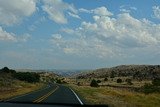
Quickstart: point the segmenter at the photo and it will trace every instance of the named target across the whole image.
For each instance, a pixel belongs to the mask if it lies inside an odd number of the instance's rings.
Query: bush
[[[152,85],[153,84],[146,84],[142,87],[142,91],[146,94],[153,93],[160,93],[160,87]]]
[[[101,83],[101,80],[97,80],[97,83]]]
[[[96,80],[93,79],[90,84],[91,87],[99,87],[99,86]]]
[[[76,84],[79,86],[82,84],[79,82]]]
[[[129,79],[124,80],[126,81],[128,85],[133,85],[132,81],[133,80]]]
[[[110,75],[110,78],[114,78],[115,76],[115,72],[113,70]]]
[[[122,83],[122,79],[118,78],[120,79],[117,79],[117,83]]]
[[[160,86],[160,78],[156,78],[152,80],[152,84],[156,86]]]
[[[104,81],[108,81],[108,78],[104,78]]]
[[[9,73],[9,71],[10,71],[8,67],[5,67],[1,69],[3,73],[4,72]]]
[[[13,76],[17,79],[31,83],[38,82],[39,82],[40,78],[39,74],[32,72],[18,72],[13,75]]]
[[[9,67],[5,67],[0,70],[0,71],[6,73],[12,73],[12,74],[16,73],[16,71],[8,68]]]
[[[57,83],[60,84],[62,84],[62,81],[59,79],[57,79]]]

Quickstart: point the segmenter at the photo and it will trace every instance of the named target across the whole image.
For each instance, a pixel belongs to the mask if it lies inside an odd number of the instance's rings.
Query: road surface
[[[51,84],[47,86],[48,87],[43,88],[40,90],[33,92],[32,92],[28,94],[16,97],[8,100],[8,101],[13,102],[25,102],[42,103],[47,103],[64,104],[78,104],[83,105],[82,101],[79,98],[73,90],[65,86],[60,85],[56,84]]]

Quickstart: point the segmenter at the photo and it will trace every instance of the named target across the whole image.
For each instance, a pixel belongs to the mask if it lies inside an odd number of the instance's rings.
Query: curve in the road
[[[79,104],[83,105],[82,101],[80,99],[77,95],[72,89],[62,85],[56,84],[51,84],[47,86],[48,87],[42,89],[38,91],[32,92],[28,94],[16,97],[6,101],[15,102],[25,102],[42,103],[47,103],[64,104]]]
[[[37,99],[33,101],[33,103],[37,103],[41,102],[46,99],[52,94],[60,87],[58,85],[57,87],[46,94]]]

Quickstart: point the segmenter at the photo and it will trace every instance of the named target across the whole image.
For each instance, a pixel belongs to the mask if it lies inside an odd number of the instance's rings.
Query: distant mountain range
[[[147,79],[160,78],[160,65],[122,65],[118,66],[109,68],[103,68],[94,70],[90,72],[81,73],[76,75],[76,78],[100,78],[111,77],[111,76],[115,77],[122,76],[126,77],[127,76],[131,76],[135,79]]]
[[[81,73],[88,71],[90,70],[82,70],[70,69],[72,70],[68,69],[53,69],[39,70],[25,69],[16,69],[16,71],[21,72],[51,72],[61,76],[68,77]]]
[[[60,70],[56,69],[40,70],[23,69],[18,69],[15,71],[28,72],[51,72],[55,74],[56,75],[67,77],[80,78],[99,78],[112,77],[110,76],[117,77],[121,76],[123,77],[130,76],[134,78],[135,79],[147,79],[160,78],[160,65],[122,65],[118,66],[109,68],[103,68],[92,70],[74,70],[64,69]]]

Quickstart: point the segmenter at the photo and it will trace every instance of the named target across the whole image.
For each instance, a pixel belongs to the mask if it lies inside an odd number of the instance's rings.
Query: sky
[[[125,64],[160,64],[160,0],[87,0],[11,0],[0,0],[0,66],[1,68],[5,66],[15,69],[92,69],[106,67],[110,67]]]

